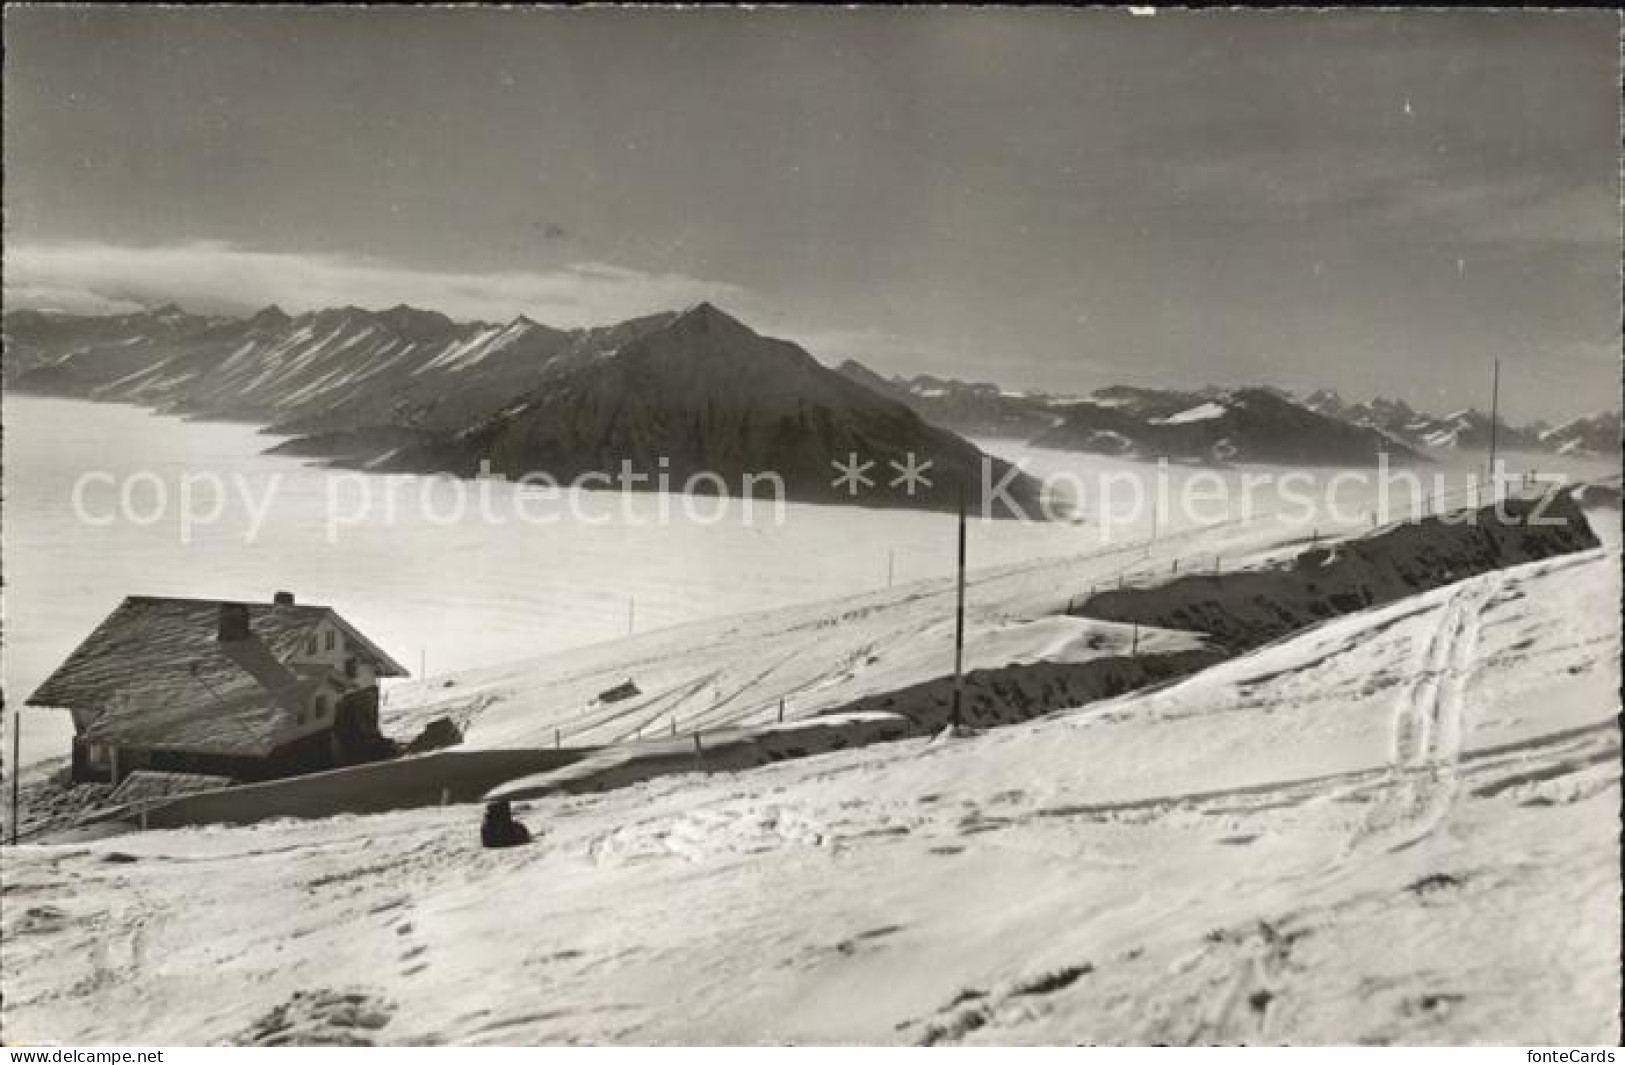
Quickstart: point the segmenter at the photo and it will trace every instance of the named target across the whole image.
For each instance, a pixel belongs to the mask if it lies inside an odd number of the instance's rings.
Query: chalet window
[[[354,656],[346,658],[344,666],[344,671],[347,677],[352,678],[357,677],[358,667],[356,660]]]
[[[325,649],[329,651],[333,650],[336,645],[336,632],[332,630],[328,630],[325,635]]]
[[[312,655],[316,654],[318,649],[317,635],[313,634],[308,637],[306,644],[306,653]]]

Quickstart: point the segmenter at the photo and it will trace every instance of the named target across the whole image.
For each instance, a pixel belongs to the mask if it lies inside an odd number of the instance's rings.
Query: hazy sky
[[[1610,13],[1164,13],[1144,18],[1117,11],[703,11],[46,9],[5,10],[7,302],[91,310],[171,297],[190,307],[422,304],[459,316],[589,324],[710,297],[763,331],[801,339],[821,358],[1078,392],[1115,381],[1170,386],[1254,382],[1402,396],[1435,409],[1487,404],[1488,359],[1503,356],[1506,405],[1515,417],[1556,417],[1619,403],[1618,18]]]

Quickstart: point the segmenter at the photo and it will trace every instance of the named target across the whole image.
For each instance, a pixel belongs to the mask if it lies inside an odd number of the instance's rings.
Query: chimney
[[[217,639],[221,643],[247,640],[250,636],[249,613],[246,605],[234,603],[221,603],[219,611]]]
[[[282,606],[290,606],[295,604],[295,598],[292,592],[286,591],[277,591],[274,595],[273,601],[275,605]]]

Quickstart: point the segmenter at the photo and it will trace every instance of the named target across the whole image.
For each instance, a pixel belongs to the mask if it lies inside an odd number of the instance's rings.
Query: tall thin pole
[[[427,677],[426,652],[426,648],[420,648],[420,679]]]
[[[887,564],[887,588],[891,588],[894,582],[895,560],[895,549],[888,549]]]
[[[950,723],[953,728],[958,729],[962,723],[964,617],[965,611],[967,522],[965,486],[962,478],[959,487],[959,503],[957,549],[957,595],[956,608],[954,680]]]
[[[631,596],[628,601],[627,630],[629,635],[635,634],[635,596]]]
[[[1498,405],[1499,359],[1497,356],[1493,362],[1492,379],[1492,397],[1489,434],[1489,474],[1491,497],[1496,499],[1496,486],[1495,481],[1496,467]]]
[[[19,709],[12,714],[13,735],[11,773],[12,794],[11,799],[12,812],[11,843],[16,846],[19,838],[20,828],[20,755],[21,713]],[[4,712],[4,695],[0,692],[0,713]]]

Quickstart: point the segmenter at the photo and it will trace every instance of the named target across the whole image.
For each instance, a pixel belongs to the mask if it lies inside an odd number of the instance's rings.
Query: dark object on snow
[[[420,732],[406,747],[404,753],[415,754],[455,746],[463,742],[463,734],[449,717],[442,716],[428,722]]]
[[[513,819],[510,803],[506,800],[497,800],[487,804],[481,828],[481,844],[487,848],[500,848],[520,845],[530,842],[531,835],[525,826]]]
[[[597,698],[599,702],[610,703],[621,701],[641,694],[640,690],[630,678],[622,683],[600,693]]]

